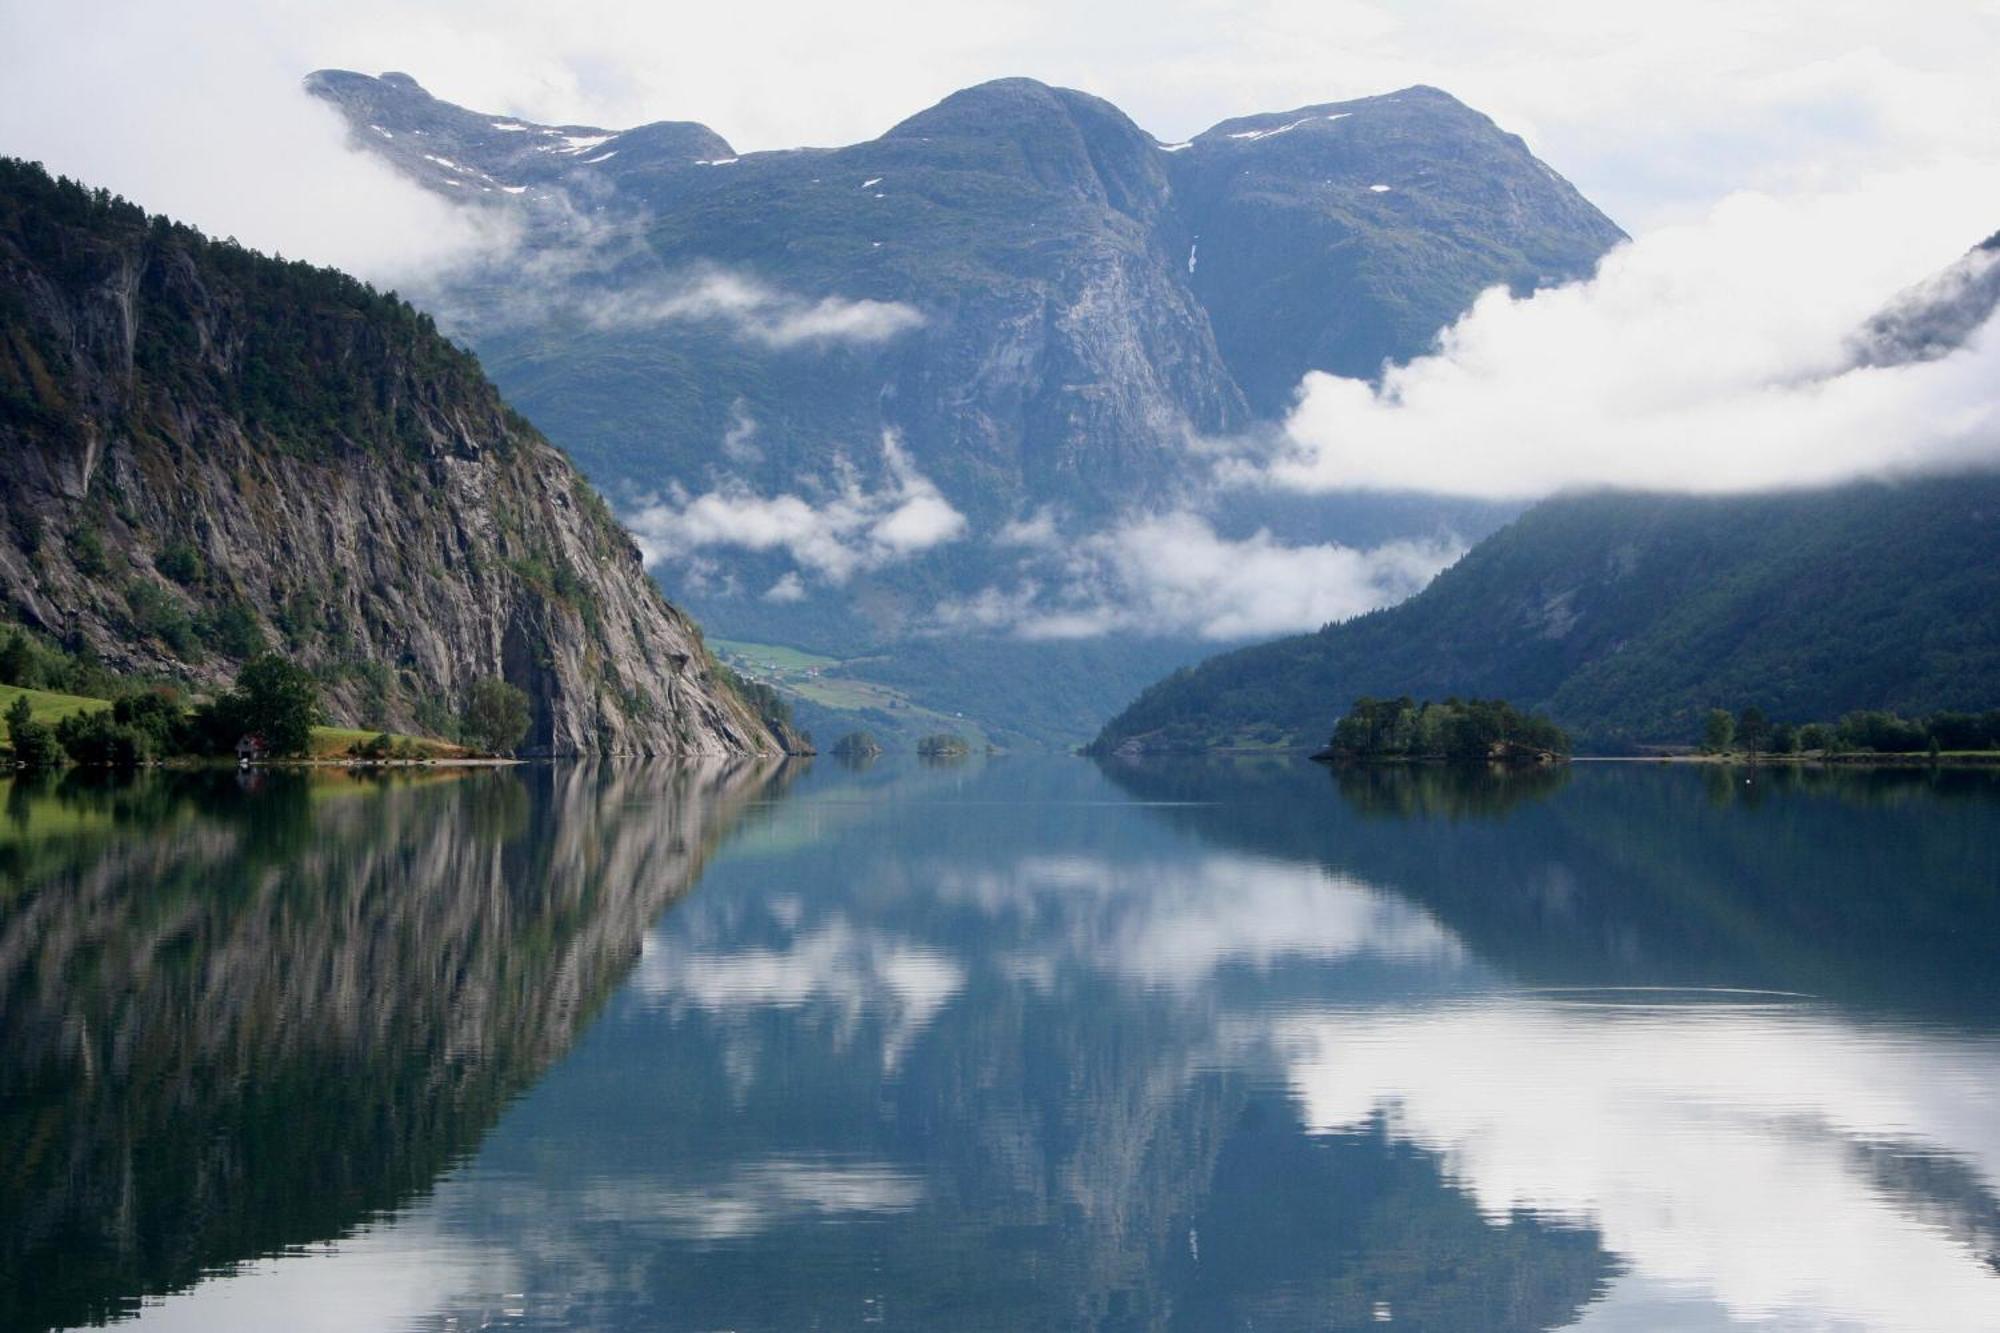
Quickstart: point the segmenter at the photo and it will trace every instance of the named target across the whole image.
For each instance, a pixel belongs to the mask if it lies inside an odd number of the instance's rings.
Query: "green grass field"
[[[354,746],[368,742],[381,733],[375,730],[331,727],[316,727],[313,733],[311,758],[344,758]],[[471,753],[463,747],[438,739],[393,733],[387,733],[398,746],[414,750],[419,758],[449,758],[466,756]]]
[[[0,685],[0,714],[12,707],[17,699],[25,696],[29,700],[31,716],[35,721],[52,725],[72,715],[109,708],[109,700],[63,694],[8,685]]]
[[[781,673],[801,673],[816,666],[823,669],[841,665],[840,659],[819,655],[782,645],[720,639],[709,639],[709,646],[736,670],[766,671],[774,668]]]
[[[956,717],[920,704],[901,689],[866,677],[867,664],[880,658],[837,659],[785,645],[711,638],[710,645],[720,659],[743,676],[770,684],[784,694],[828,710],[859,715],[871,711],[889,716],[913,737],[918,733],[950,732],[965,735],[975,749],[984,749],[989,737],[974,719]],[[822,673],[814,677],[806,673],[815,667]],[[857,715],[855,726],[864,725]]]

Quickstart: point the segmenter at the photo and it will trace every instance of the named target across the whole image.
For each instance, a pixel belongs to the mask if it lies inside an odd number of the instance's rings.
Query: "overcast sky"
[[[1181,138],[1227,116],[1436,83],[1512,128],[1632,232],[1691,218],[1736,189],[1799,191],[1944,157],[2000,158],[2000,0],[1681,0],[1668,3],[1519,0],[1016,0],[995,4],[739,0],[727,5],[660,4],[652,0],[351,0],[337,5],[296,0],[82,0],[62,5],[9,2],[0,11],[0,151],[27,155],[258,244],[382,271],[399,257],[395,239],[439,223],[418,200],[386,201],[363,187],[368,169],[333,161],[339,129],[297,93],[298,76],[318,66],[407,71],[441,96],[483,110],[619,127],[652,119],[700,119],[746,150],[866,139],[958,87],[1020,73],[1108,96],[1163,139]]]

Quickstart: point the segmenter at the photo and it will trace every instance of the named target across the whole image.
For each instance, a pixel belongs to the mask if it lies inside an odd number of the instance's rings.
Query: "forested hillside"
[[[1586,749],[1696,740],[1708,708],[1758,706],[1775,720],[1828,720],[1852,709],[1889,708],[1911,716],[1943,709],[1982,710],[2000,701],[2000,476],[1979,474],[1725,499],[1602,493],[1546,501],[1477,546],[1415,599],[1311,634],[1220,655],[1151,686],[1102,731],[1096,749],[1178,750],[1247,744],[1318,745],[1359,695],[1497,696],[1551,715]]]

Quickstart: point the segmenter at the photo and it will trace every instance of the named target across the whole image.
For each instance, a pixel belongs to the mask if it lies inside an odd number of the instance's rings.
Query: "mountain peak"
[[[1039,119],[1075,121],[1081,113],[1084,117],[1110,115],[1130,126],[1130,121],[1109,102],[1075,90],[1056,87],[1025,76],[991,80],[961,89],[892,127],[884,138],[963,133],[990,134],[1004,132]]]
[[[723,137],[699,123],[660,121],[621,131],[580,124],[551,125],[463,108],[430,94],[409,74],[391,71],[376,77],[341,69],[318,69],[305,78],[306,92],[334,106],[347,121],[353,141],[383,156],[415,180],[452,198],[497,197],[548,187],[580,175],[634,175],[736,156]]]
[[[883,137],[884,142],[947,141],[964,145],[987,169],[1027,175],[1046,188],[1074,191],[1106,200],[1115,208],[1133,216],[1149,216],[1162,206],[1167,186],[1150,137],[1112,103],[1079,91],[1055,87],[1030,78],[1014,77],[985,82],[954,93],[893,127]]]

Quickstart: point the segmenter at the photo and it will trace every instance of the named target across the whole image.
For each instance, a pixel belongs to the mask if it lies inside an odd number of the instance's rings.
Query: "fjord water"
[[[142,1329],[849,1328],[1992,1329],[2000,1308],[2000,777],[1952,772],[1803,773],[1597,764],[1510,779],[1431,772],[1331,773],[1291,760],[1096,766],[1080,760],[1007,758],[949,766],[545,767],[385,780],[227,773],[11,787],[0,810],[0,1329],[128,1321]]]

